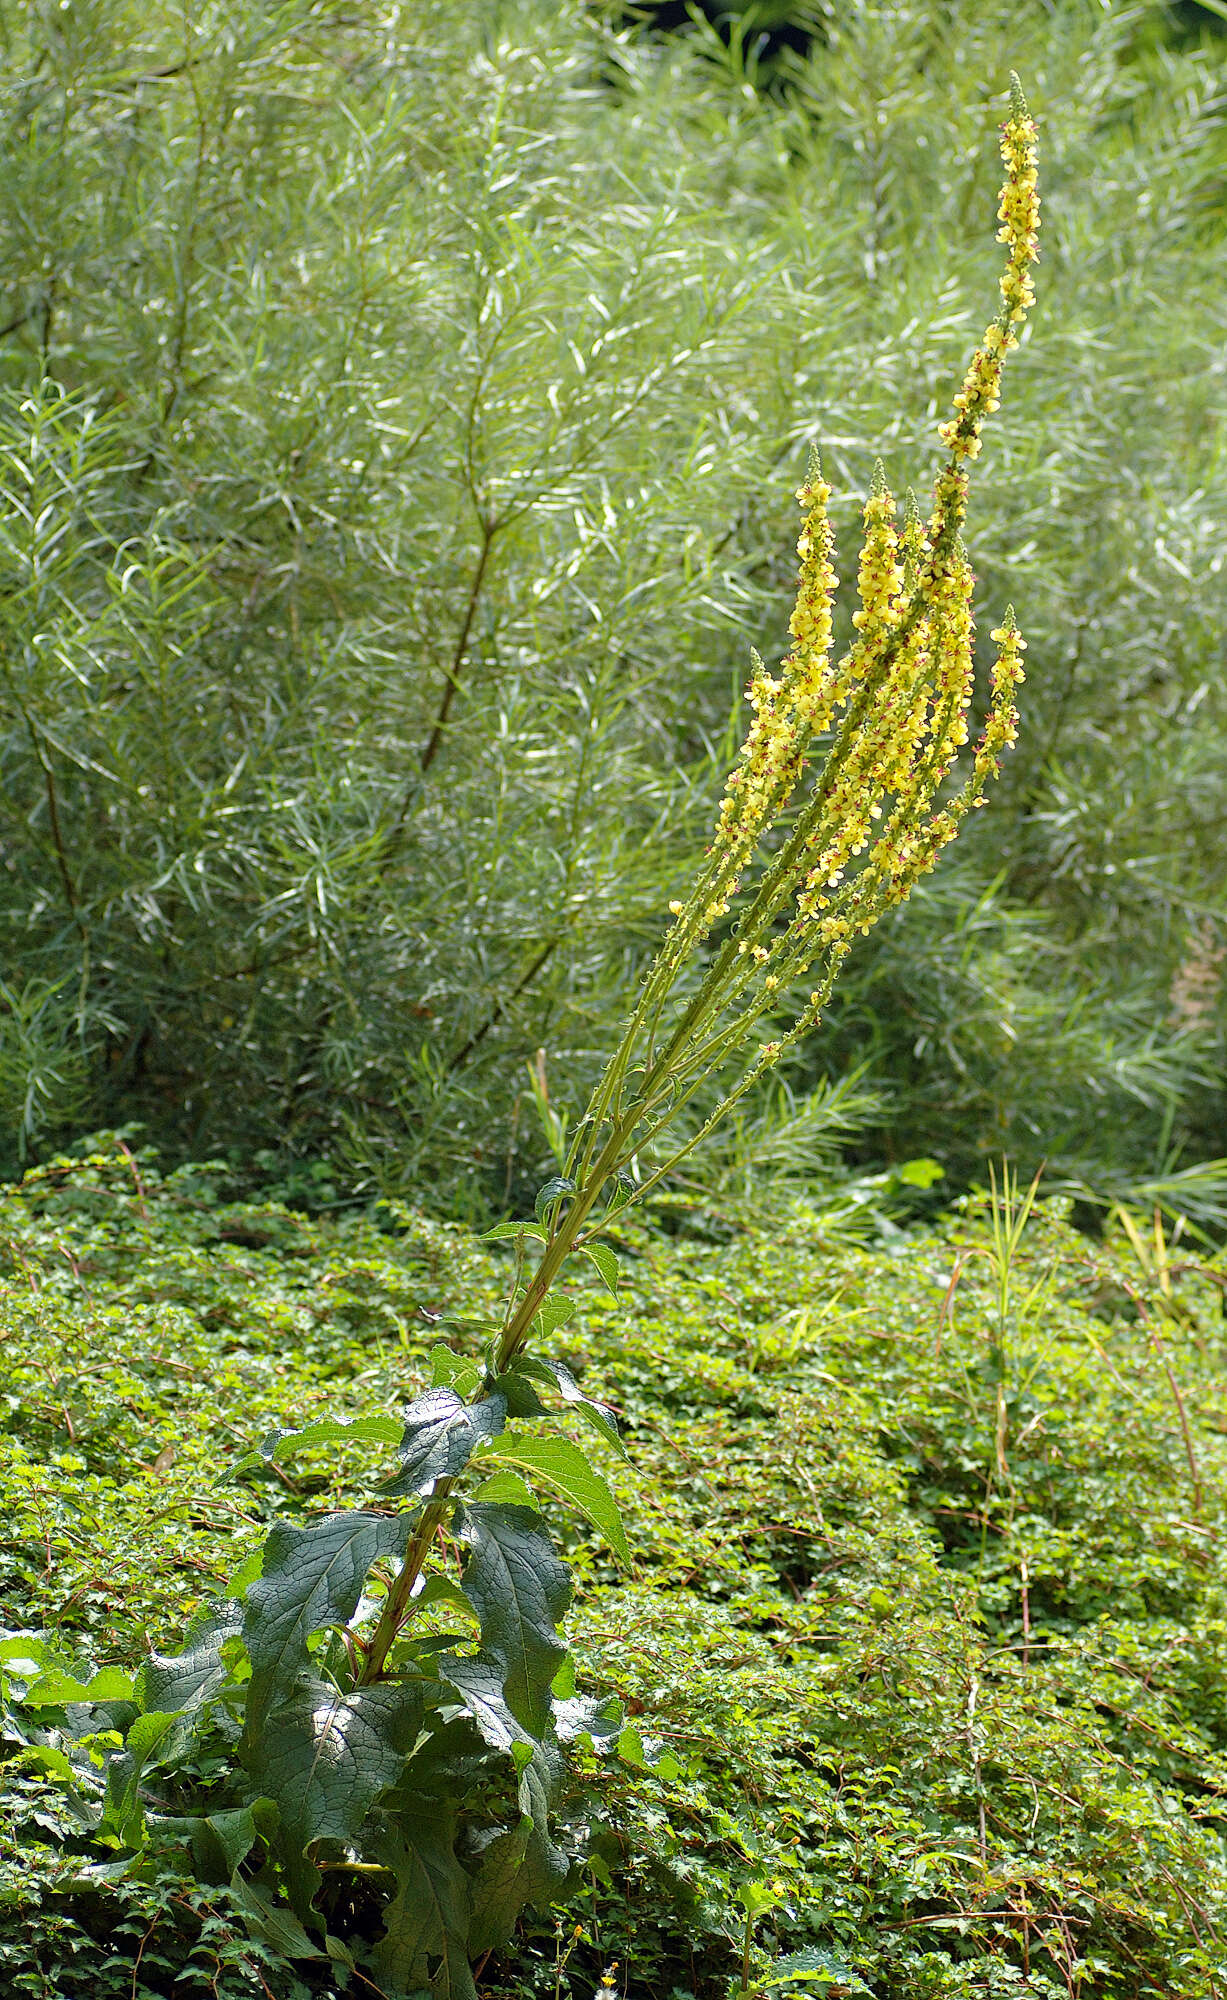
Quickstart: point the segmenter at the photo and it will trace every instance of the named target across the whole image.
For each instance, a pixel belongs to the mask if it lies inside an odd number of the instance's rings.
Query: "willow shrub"
[[[753,719],[727,784],[707,860],[641,984],[636,1006],[573,1137],[565,1168],[538,1192],[535,1223],[500,1225],[516,1246],[505,1314],[484,1328],[481,1361],[438,1345],[431,1388],[399,1418],[320,1419],[270,1437],[264,1449],[360,1442],[397,1449],[399,1468],[372,1489],[373,1505],[301,1524],[279,1520],[225,1602],[196,1621],[180,1655],[152,1657],[136,1678],[74,1684],[50,1661],[25,1694],[30,1709],[80,1709],[78,1763],[109,1747],[95,1833],[129,1855],[178,1838],[225,1876],[260,1934],[278,1926],[289,1954],[326,1952],[337,1963],[366,1962],[384,1991],[474,1997],[472,1965],[508,1940],[524,1905],[561,1897],[571,1861],[550,1827],[568,1740],[617,1734],[617,1720],[574,1698],[574,1668],[559,1632],[572,1590],[527,1480],[568,1497],[627,1560],[622,1520],[607,1481],[558,1422],[575,1418],[621,1449],[611,1410],[583,1393],[549,1343],[571,1308],[554,1287],[579,1252],[616,1295],[619,1265],[601,1235],[670,1168],[669,1128],[703,1083],[722,1080],[711,1128],[816,1025],[853,942],[906,897],[977,806],[1015,734],[1023,642],[1010,612],[996,630],[990,711],[966,759],[974,678],[971,571],[962,538],[971,468],[1030,304],[1038,222],[1034,128],[1016,80],[1002,140],[1000,303],[956,395],[927,522],[911,498],[902,523],[880,474],[865,507],[852,646],[834,654],[835,577],[828,488],[815,465],[798,496],[804,513],[791,649],[775,677],[758,661],[750,690]],[[379,1898],[379,1937],[365,1948],[348,1898],[355,1887]],[[180,1793],[177,1813],[158,1803],[168,1783]],[[56,1768],[72,1769],[71,1728]],[[799,1010],[789,1001],[799,982],[811,989]],[[831,734],[824,762],[810,755]]]
[[[867,489],[875,447],[899,487],[916,472],[968,341],[984,261],[974,220],[994,112],[981,80],[1019,66],[1044,98],[1058,208],[1047,259],[1050,332],[1018,371],[1018,422],[982,461],[977,562],[991,602],[1025,601],[1035,676],[1032,747],[939,879],[877,928],[831,1001],[821,1045],[789,1068],[791,1089],[871,1060],[879,1099],[865,1148],[937,1153],[959,1172],[996,1146],[1148,1171],[1178,1143],[1212,1152],[1221,989],[1194,1020],[1170,1009],[1172,979],[1221,925],[1221,690],[1204,665],[1224,616],[1215,395],[1223,112],[1209,52],[1158,45],[1159,6],[840,5],[809,53],[765,91],[708,35],[650,40],[588,6],[281,5],[75,4],[11,10],[0,49],[0,563],[1,921],[0,1108],[12,1157],[80,1128],[138,1117],[176,1149],[332,1153],[340,1185],[428,1186],[457,1213],[531,1203],[540,1147],[523,1075],[538,1048],[581,1103],[619,1026],[626,994],[705,843],[747,644],[789,615],[782,471],[817,437],[837,495]],[[977,712],[992,662],[978,643]]]

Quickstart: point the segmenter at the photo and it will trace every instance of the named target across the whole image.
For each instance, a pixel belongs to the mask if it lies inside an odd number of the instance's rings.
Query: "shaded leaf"
[[[538,1191],[535,1202],[535,1216],[539,1222],[543,1220],[551,1208],[562,1196],[575,1191],[576,1184],[573,1178],[565,1175],[556,1175],[547,1180]]]
[[[226,1680],[227,1670],[221,1655],[225,1641],[241,1635],[243,1614],[241,1605],[228,1600],[194,1622],[187,1633],[183,1650],[175,1656],[162,1656],[155,1653],[142,1665],[137,1680],[137,1693],[142,1709],[180,1712],[195,1709]]]
[[[398,1890],[384,1913],[384,1932],[374,1950],[372,1962],[376,1978],[402,1987],[428,1987],[437,2000],[476,2000],[467,1944],[470,1910],[470,1880],[455,1854],[456,1808],[440,1800],[429,1814],[398,1810],[394,1829],[375,1847],[380,1859],[395,1870]]]
[[[626,1454],[612,1410],[584,1393],[567,1365],[556,1358],[527,1355],[519,1358],[516,1364],[517,1370],[537,1381],[550,1384],[559,1391],[565,1405],[570,1408],[625,1459]]]

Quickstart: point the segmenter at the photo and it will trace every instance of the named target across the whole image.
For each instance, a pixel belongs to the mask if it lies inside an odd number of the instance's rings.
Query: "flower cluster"
[[[793,1023],[762,1044],[703,1129],[709,1129],[753,1081],[816,1023],[852,942],[907,896],[983,797],[1018,729],[1014,698],[1024,646],[1011,610],[992,635],[997,650],[985,723],[967,760],[974,677],[973,576],[961,536],[967,508],[969,466],[979,452],[983,420],[998,407],[1003,365],[1031,305],[1038,216],[1035,131],[1016,78],[1000,146],[1007,173],[998,212],[1007,253],[999,309],[978,346],[940,437],[949,454],[937,472],[927,521],[909,493],[901,522],[880,464],[864,508],[852,645],[833,662],[835,571],[827,487],[815,457],[797,497],[802,510],[797,598],[790,622],[791,649],[774,675],[754,656],[750,727],[724,793],[705,866],[688,900],[669,905],[675,921],[650,971],[626,1034],[590,1105],[579,1170],[594,1161],[600,1131],[614,1128],[601,1159],[616,1155],[618,1129],[649,1139],[663,1129],[722,1061],[747,1045],[756,1023],[790,1008]],[[678,1018],[661,1026],[682,970],[725,918],[731,918]],[[811,782],[805,782],[810,752],[825,737],[828,755]]]

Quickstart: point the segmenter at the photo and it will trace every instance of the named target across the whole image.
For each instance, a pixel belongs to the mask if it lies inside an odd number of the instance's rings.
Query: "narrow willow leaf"
[[[453,1389],[440,1387],[423,1394],[409,1409],[399,1447],[403,1458],[400,1471],[383,1489],[388,1495],[418,1494],[428,1497],[438,1480],[454,1476],[461,1471],[478,1443],[499,1434],[506,1420],[506,1400],[497,1392],[472,1405],[465,1405]]]
[[[521,1467],[549,1485],[573,1503],[605,1539],[623,1565],[630,1567],[631,1556],[619,1508],[609,1485],[578,1446],[565,1439],[514,1434],[495,1439],[491,1448],[500,1461]]]
[[[566,1649],[555,1631],[570,1601],[571,1587],[568,1573],[558,1559],[539,1516],[528,1509],[501,1504],[477,1503],[456,1508],[455,1531],[471,1550],[461,1580],[464,1592],[477,1611],[481,1625],[482,1655],[498,1665],[508,1706],[520,1725],[537,1740],[548,1729],[551,1711],[550,1685]]]
[[[614,1298],[618,1298],[619,1263],[615,1254],[608,1246],[599,1244],[583,1245],[583,1253],[595,1267],[607,1288]]]
[[[535,1215],[538,1222],[543,1220],[553,1205],[563,1196],[575,1191],[576,1184],[573,1178],[565,1175],[556,1175],[547,1180],[539,1190],[535,1202]]]
[[[354,1613],[368,1572],[375,1560],[402,1555],[410,1526],[408,1516],[356,1512],[331,1515],[304,1528],[281,1521],[274,1525],[265,1544],[262,1576],[249,1587],[245,1603],[242,1634],[252,1665],[244,1740],[253,1745],[272,1706],[292,1689],[309,1664],[307,1641],[315,1631],[343,1626]]]

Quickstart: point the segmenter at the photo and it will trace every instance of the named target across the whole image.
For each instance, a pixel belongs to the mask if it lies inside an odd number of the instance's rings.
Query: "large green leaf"
[[[530,1471],[570,1500],[605,1538],[621,1562],[629,1567],[630,1551],[618,1505],[608,1484],[577,1445],[565,1439],[516,1434],[498,1439],[493,1448],[500,1461]]]
[[[325,1681],[304,1677],[279,1701],[249,1748],[247,1763],[254,1784],[278,1806],[280,1823],[277,1841],[294,1905],[306,1915],[320,1879],[306,1852],[319,1840],[354,1842],[372,1804],[398,1781],[424,1712],[421,1686],[403,1683],[369,1686],[344,1695]]]
[[[506,1398],[496,1393],[468,1406],[451,1388],[438,1386],[416,1400],[408,1411],[400,1446],[402,1464],[400,1472],[382,1489],[387,1493],[429,1495],[437,1481],[460,1473],[478,1443],[499,1434],[506,1422]]]
[[[222,1659],[222,1648],[227,1640],[241,1635],[243,1610],[237,1603],[227,1600],[193,1622],[186,1636],[182,1652],[172,1656],[152,1655],[141,1667],[136,1689],[143,1710],[177,1712],[195,1709],[225,1681],[227,1671]]]
[[[471,1550],[460,1582],[481,1621],[481,1655],[495,1664],[501,1673],[507,1704],[519,1724],[538,1740],[550,1725],[551,1683],[566,1649],[555,1630],[570,1602],[571,1588],[568,1573],[557,1557],[539,1516],[527,1508],[499,1503],[477,1503],[456,1509],[455,1530]]]
[[[278,1522],[265,1543],[262,1575],[248,1588],[242,1634],[251,1662],[245,1740],[254,1745],[272,1704],[291,1690],[309,1664],[307,1641],[315,1631],[344,1625],[355,1611],[369,1567],[379,1558],[399,1556],[405,1548],[409,1518],[356,1512],[331,1515],[307,1527]]]
[[[485,1741],[495,1749],[509,1752],[516,1743],[530,1743],[530,1739],[509,1708],[504,1688],[504,1671],[501,1665],[477,1657],[442,1654],[433,1662],[441,1677],[463,1700]]]
[[[398,1811],[385,1839],[376,1845],[377,1856],[396,1871],[397,1891],[385,1913],[383,1934],[372,1955],[372,1968],[380,1982],[403,1989],[428,1988],[436,2000],[477,2000],[469,1959],[470,1883],[455,1853],[456,1807],[440,1799],[428,1812]]]
[[[105,1794],[100,1829],[114,1834],[120,1845],[138,1850],[145,1844],[146,1832],[144,1809],[141,1797],[141,1780],[147,1768],[172,1758],[186,1746],[184,1725],[178,1715],[155,1712],[138,1715],[129,1728],[123,1753],[112,1758],[107,1767]]]
[[[530,1818],[525,1817],[515,1827],[492,1830],[479,1845],[480,1863],[472,1879],[468,1949],[473,1959],[504,1944],[512,1935],[518,1915],[527,1902],[548,1903],[561,1885],[557,1869],[551,1865],[551,1850]]]

